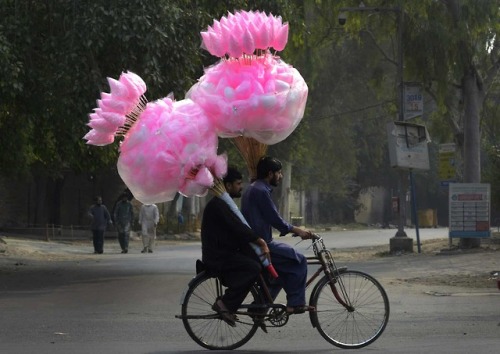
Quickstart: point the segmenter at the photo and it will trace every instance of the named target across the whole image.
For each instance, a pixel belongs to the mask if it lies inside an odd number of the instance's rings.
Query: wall
[[[0,228],[44,227],[58,218],[61,225],[72,225],[78,227],[88,227],[89,220],[87,216],[87,210],[93,202],[96,195],[101,195],[104,203],[110,211],[119,195],[126,187],[115,170],[101,172],[95,175],[85,174],[76,175],[71,173],[67,174],[62,181],[62,187],[59,201],[55,195],[55,186],[52,181],[43,177],[38,177],[33,180],[27,179],[23,180],[19,179],[0,177]],[[60,201],[60,214],[55,217],[50,213]]]
[[[356,223],[369,224],[384,224],[384,213],[387,195],[387,191],[381,187],[372,187],[360,193],[359,202],[363,204],[363,208],[359,211],[355,217]]]

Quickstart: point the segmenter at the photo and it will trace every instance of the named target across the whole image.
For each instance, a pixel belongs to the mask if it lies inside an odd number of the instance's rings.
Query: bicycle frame
[[[311,246],[314,252],[314,257],[306,257],[308,266],[319,266],[306,281],[306,288],[316,283],[309,296],[309,304],[312,309],[308,312],[312,326],[317,329],[321,336],[330,343],[343,349],[361,348],[375,341],[385,329],[389,316],[389,301],[384,289],[376,279],[362,271],[350,270],[345,267],[337,267],[330,251],[326,248],[320,235],[314,235]],[[235,328],[223,320],[220,313],[214,311],[212,304],[226,291],[222,281],[209,271],[197,266],[197,276],[191,280],[181,299],[181,314],[175,317],[181,319],[190,337],[201,346],[208,349],[234,349],[246,344],[259,328],[267,333],[266,327],[283,327],[288,321],[290,315],[285,304],[274,303],[263,272],[259,275],[246,300],[235,314],[239,316]]]
[[[307,257],[308,265],[321,265],[310,278],[306,281],[306,288],[323,272],[327,277],[328,275],[330,287],[337,301],[349,311],[353,311],[352,305],[345,302],[344,300],[349,298],[344,294],[343,299],[340,295],[336,286],[337,281],[343,281],[337,276],[347,271],[347,267],[338,268],[335,263],[331,253],[325,246],[323,240],[319,235],[315,234],[312,243],[313,250],[315,255],[314,257]],[[343,293],[342,283],[340,287]],[[313,292],[316,290],[316,287]]]
[[[349,297],[345,296],[341,296],[335,284],[339,281],[342,281],[337,276],[347,271],[347,267],[337,268],[331,253],[325,246],[322,238],[318,235],[313,235],[315,236],[312,242],[312,245],[315,256],[306,257],[308,265],[319,265],[318,269],[307,279],[306,284],[307,289],[321,274],[328,275],[330,287],[336,300],[350,312],[353,311],[353,307],[343,300]],[[260,305],[243,305],[242,308],[264,308],[283,307],[283,305],[275,305],[270,293],[269,288],[262,274],[260,274],[257,283],[263,293],[265,304]],[[312,294],[314,294],[317,288],[316,286],[313,290]]]

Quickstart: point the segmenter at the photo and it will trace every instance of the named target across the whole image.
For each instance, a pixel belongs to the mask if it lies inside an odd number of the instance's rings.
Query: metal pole
[[[413,216],[415,224],[416,233],[417,245],[418,253],[421,253],[421,246],[419,232],[419,225],[417,209],[416,195],[415,191],[413,174],[411,168],[409,174],[410,174],[411,194],[412,202]]]
[[[359,7],[348,7],[340,8],[340,12],[394,12],[397,17],[397,30],[398,54],[397,77],[398,87],[396,89],[397,93],[398,111],[398,121],[404,121],[404,79],[403,70],[404,66],[403,59],[403,30],[404,14],[402,6],[392,7],[368,7],[361,3]],[[394,242],[395,248],[400,248],[402,244],[409,244],[405,241],[410,241],[409,245],[412,246],[411,239],[407,238],[407,235],[404,229],[406,216],[406,191],[407,185],[406,181],[408,177],[405,170],[401,170],[399,173],[398,189],[400,211],[398,225],[398,229],[395,238],[398,242]],[[346,17],[344,13],[339,16],[339,22],[342,26],[345,23]],[[410,171],[410,178],[413,180],[412,172]],[[413,184],[412,186],[412,196],[414,195]],[[391,240],[391,252],[392,250],[392,238]]]
[[[401,8],[397,7],[395,10],[397,17],[398,54],[398,67],[397,72],[399,85],[398,90],[398,121],[404,121],[404,88],[403,65],[403,13]],[[400,212],[398,226],[398,230],[395,236],[398,237],[406,237],[407,235],[404,230],[406,214],[406,183],[402,183],[406,177],[405,171],[401,171],[399,175],[400,180],[399,183],[399,192]]]

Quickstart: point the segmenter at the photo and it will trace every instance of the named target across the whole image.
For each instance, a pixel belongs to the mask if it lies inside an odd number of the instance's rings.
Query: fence
[[[23,227],[4,227],[0,229],[0,235],[15,237],[44,240],[48,241],[53,240],[82,240],[91,238],[91,234],[88,225],[83,226],[79,225],[64,225],[46,224],[46,225]],[[112,232],[105,236],[111,236],[116,237],[116,233]]]

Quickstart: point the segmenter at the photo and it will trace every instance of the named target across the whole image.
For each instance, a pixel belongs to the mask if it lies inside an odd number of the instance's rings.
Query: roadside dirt
[[[494,287],[494,280],[488,269],[479,274],[452,274],[451,270],[441,274],[432,274],[405,279],[398,279],[393,282],[419,285],[449,287],[485,289]],[[494,241],[488,244],[475,249],[462,250],[455,246],[450,247],[448,239],[424,240],[421,245],[421,253],[430,256],[442,257],[466,254],[478,254],[476,255],[494,254],[496,259],[500,260],[500,245]],[[371,260],[383,257],[416,257],[419,255],[415,253],[394,255],[389,253],[388,245],[374,247],[333,250],[333,255],[336,260],[341,262],[367,260]],[[414,251],[417,252],[417,246],[414,244]]]
[[[12,238],[0,237],[0,271],[2,266],[13,261],[22,263],[30,260],[47,262],[68,261],[77,261],[85,259],[95,259],[102,255],[94,255],[92,245],[90,240],[66,242],[49,242]],[[425,276],[402,279],[394,279],[394,282],[418,285],[437,286],[484,289],[493,287],[494,283],[489,274],[489,269],[479,274],[455,274],[451,271],[437,274],[432,272]],[[495,259],[500,259],[500,243],[491,242],[476,249],[460,250],[455,246],[450,248],[448,239],[426,240],[421,245],[421,253],[429,257],[440,256],[469,254],[486,255],[484,254],[494,255]],[[416,253],[400,254],[395,255],[389,253],[388,245],[381,246],[355,248],[336,250],[331,250],[337,263],[375,260],[385,257],[416,257],[421,256]],[[119,247],[115,241],[109,241],[105,246],[107,253],[119,253]],[[139,249],[141,245],[140,239],[131,239],[131,247]],[[158,245],[182,242],[177,240],[159,240]],[[417,251],[416,244],[413,251]]]

